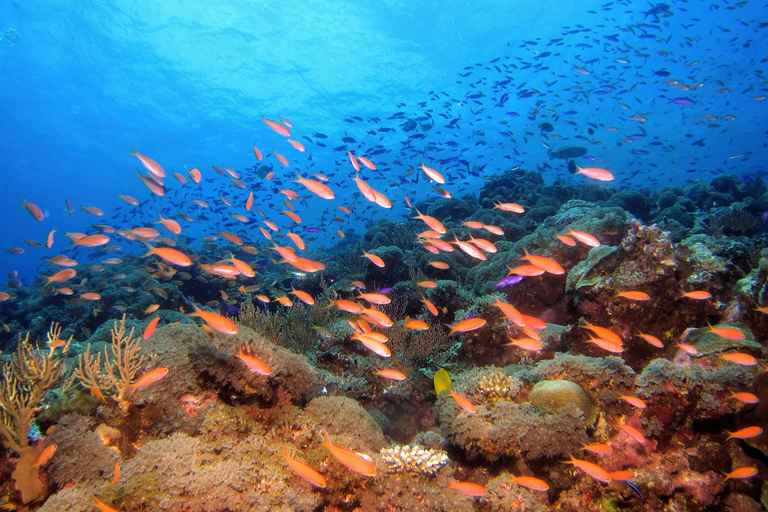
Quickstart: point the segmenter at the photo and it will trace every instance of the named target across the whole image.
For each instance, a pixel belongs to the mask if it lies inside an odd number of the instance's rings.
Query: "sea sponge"
[[[484,401],[492,405],[501,399],[512,400],[520,390],[521,384],[519,380],[505,374],[498,370],[493,370],[483,375],[478,381],[476,387],[479,394],[483,396]]]
[[[434,475],[440,470],[440,468],[450,462],[446,453],[442,450],[426,449],[418,445],[407,445],[390,448],[384,448],[379,452],[383,460],[387,465],[387,474],[400,473]]]
[[[60,488],[73,483],[79,484],[88,481],[97,481],[102,480],[113,471],[115,464],[119,459],[117,452],[107,447],[98,434],[92,430],[93,419],[77,414],[68,414],[60,419],[49,436],[49,442],[58,446],[55,456],[51,460],[47,468],[51,476]]]

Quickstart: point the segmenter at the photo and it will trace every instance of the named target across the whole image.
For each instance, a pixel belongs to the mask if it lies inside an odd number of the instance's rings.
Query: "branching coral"
[[[387,465],[387,473],[394,473],[425,474],[432,475],[437,473],[442,466],[446,465],[449,461],[446,452],[441,450],[427,449],[417,445],[406,445],[392,448],[385,448],[380,451],[382,458]]]
[[[115,321],[111,330],[111,358],[109,348],[104,350],[104,366],[102,367],[102,352],[92,356],[90,343],[85,353],[79,356],[78,365],[73,374],[80,384],[91,391],[93,395],[103,398],[110,396],[117,402],[122,410],[126,412],[130,405],[130,398],[135,388],[134,383],[137,373],[143,366],[144,358],[141,354],[140,337],[134,337],[134,328],[126,336],[125,314],[119,323]]]
[[[0,382],[0,433],[4,445],[17,453],[19,458],[12,476],[16,483],[16,489],[21,492],[23,503],[28,503],[38,498],[44,493],[45,487],[38,477],[37,461],[43,448],[41,445],[30,445],[29,433],[35,416],[42,410],[42,405],[46,392],[54,388],[60,381],[66,367],[59,356],[68,350],[72,337],[65,341],[60,338],[61,328],[56,324],[52,324],[48,334],[49,352],[41,351],[30,343],[28,333],[24,339],[18,337],[18,348],[11,361],[2,367],[2,378]],[[62,388],[65,392],[71,383],[71,379],[65,379]]]

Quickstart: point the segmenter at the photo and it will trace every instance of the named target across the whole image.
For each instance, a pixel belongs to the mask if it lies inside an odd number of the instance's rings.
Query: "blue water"
[[[130,229],[157,220],[157,212],[200,214],[191,199],[206,199],[219,210],[191,224],[181,222],[185,233],[198,239],[224,228],[230,213],[241,210],[247,194],[213,171],[211,164],[236,169],[256,192],[256,206],[286,229],[276,188],[290,186],[307,200],[296,205],[305,227],[320,227],[317,244],[333,245],[339,225],[327,221],[353,200],[352,168],[340,146],[366,156],[378,146],[387,152],[372,157],[380,171],[362,175],[394,201],[393,209],[370,208],[358,198],[357,218],[343,228],[361,234],[366,223],[381,217],[402,218],[405,194],[415,201],[436,196],[423,179],[404,182],[406,171],[425,162],[449,175],[446,187],[457,197],[482,186],[484,176],[518,165],[530,170],[541,169],[548,183],[562,177],[577,185],[586,179],[568,174],[564,160],[549,160],[547,150],[573,143],[587,148],[593,160],[579,159],[580,165],[609,168],[617,177],[609,186],[622,188],[659,187],[726,172],[743,176],[758,173],[766,161],[767,95],[765,5],[759,2],[671,2],[657,14],[645,15],[653,5],[643,2],[284,1],[280,2],[2,1],[0,5],[0,153],[1,276],[15,269],[28,284],[44,258],[66,252],[64,231],[85,232],[91,223]],[[134,147],[158,161],[169,172],[167,196],[155,199],[135,176],[140,165],[128,152]],[[325,202],[288,183],[294,172],[329,174],[338,199]],[[273,120],[282,115],[295,125],[294,137],[308,147],[300,154],[260,122],[262,114]],[[278,175],[276,182],[256,185],[254,142]],[[199,187],[178,184],[169,174],[194,167],[210,181]],[[102,218],[65,210],[67,198],[76,206],[97,206],[106,212]],[[22,198],[37,204],[47,213],[44,222],[35,221],[20,205]],[[28,247],[25,240],[43,241],[52,227],[58,231],[53,249]],[[263,240],[255,227],[228,223],[253,242]],[[137,197],[143,205],[131,209],[116,196],[120,193]],[[269,153],[275,149],[290,159],[291,169],[284,169]],[[671,78],[694,88],[681,92],[664,83]],[[226,211],[217,198],[221,193],[240,207]],[[413,131],[403,131],[405,121],[427,115]],[[139,252],[141,245],[120,241],[125,252]],[[556,131],[543,135],[538,123],[551,122]],[[670,103],[671,98],[690,98],[692,105]],[[10,247],[24,247],[24,255],[7,254]]]

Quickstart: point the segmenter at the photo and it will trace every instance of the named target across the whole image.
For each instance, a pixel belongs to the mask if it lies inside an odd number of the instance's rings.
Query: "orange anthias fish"
[[[287,446],[283,456],[290,467],[297,475],[316,487],[325,488],[327,484],[325,479],[322,474],[321,474],[308,465],[296,459],[289,454]]]
[[[564,461],[564,463],[574,465],[599,481],[606,483],[610,483],[612,480],[607,471],[595,464],[585,460],[576,459],[571,454],[571,459],[568,461]]]
[[[368,253],[364,251],[363,255],[361,256],[368,258],[372,263],[378,267],[382,268],[385,267],[385,263],[379,256],[372,254]]]
[[[138,153],[134,148],[129,154],[138,158],[144,168],[151,173],[156,176],[161,178],[166,176],[164,169],[155,161],[151,158],[145,155]]]
[[[331,454],[336,460],[349,469],[354,472],[366,476],[376,476],[378,472],[372,460],[369,456],[333,444],[327,430],[321,426],[320,427],[325,437],[325,441],[321,445],[329,450]]]
[[[242,350],[241,352],[235,356],[242,361],[250,370],[262,375],[266,376],[270,376],[272,373],[269,367],[266,363],[252,355],[244,353]]]
[[[29,213],[38,221],[44,221],[44,215],[42,211],[36,204],[26,201],[22,199],[22,207],[26,208]]]
[[[482,485],[470,482],[461,482],[449,481],[449,488],[454,489],[458,491],[473,497],[482,497],[487,493],[487,489]]]
[[[200,318],[208,325],[212,328],[217,330],[225,334],[236,334],[238,330],[237,326],[232,321],[225,317],[216,313],[201,310],[198,306],[192,303],[195,312],[187,314],[187,316]]]
[[[617,297],[620,297],[636,301],[646,301],[650,300],[650,296],[644,292],[638,291],[627,291],[623,292],[617,293]]]
[[[160,319],[157,315],[147,326],[144,331],[142,337],[143,339],[147,339],[151,337],[155,331],[156,328]]]
[[[147,373],[140,377],[137,381],[130,385],[131,387],[135,389],[148,386],[158,381],[166,376],[170,369],[166,367],[162,367],[153,370]]]
[[[476,412],[476,408],[468,399],[452,390],[449,390],[450,395],[461,409],[470,414],[474,414]]]
[[[755,426],[749,426],[741,429],[735,432],[730,432],[726,431],[729,435],[726,440],[732,439],[748,439],[756,437],[762,434],[763,430],[761,427]]]
[[[441,173],[432,168],[428,167],[423,163],[420,167],[425,173],[429,179],[438,183],[439,184],[445,184],[445,179]]]
[[[682,297],[697,300],[707,300],[713,297],[709,292],[698,290],[700,291],[692,291],[683,293]]]
[[[315,194],[324,199],[331,199],[335,198],[335,194],[333,192],[329,187],[319,181],[303,178],[297,171],[296,175],[297,179],[293,182],[303,185],[310,191]]]
[[[519,259],[525,260],[537,267],[538,267],[546,272],[557,275],[564,274],[564,270],[557,262],[550,258],[532,255],[524,248],[525,255]]]
[[[745,479],[754,476],[758,473],[757,469],[753,467],[740,467],[726,474],[725,480],[732,479]]]
[[[440,234],[445,234],[446,230],[443,224],[439,221],[433,217],[424,215],[416,208],[417,216],[413,219],[419,219],[423,221],[433,230]]]
[[[103,512],[120,512],[119,510],[112,507],[102,502],[95,496],[94,495],[95,506],[96,506]]]
[[[472,318],[461,321],[454,325],[447,326],[450,328],[449,336],[457,332],[466,332],[478,329],[482,327],[486,324],[486,320],[479,318]]]
[[[528,476],[512,476],[511,481],[529,489],[539,491],[546,491],[549,489],[549,485],[542,480],[534,477]]]
[[[729,327],[722,327],[709,325],[709,329],[708,332],[712,333],[720,337],[731,340],[740,340],[745,339],[745,334],[740,330],[735,328]]]
[[[291,133],[289,129],[283,124],[277,121],[272,120],[262,116],[262,121],[272,130],[280,135],[286,137],[290,137]]]
[[[403,380],[407,377],[405,374],[397,370],[391,369],[375,369],[376,374],[384,378],[397,381]]]
[[[598,168],[582,168],[577,165],[575,167],[579,170],[574,174],[581,174],[590,178],[600,181],[611,181],[614,179],[614,175],[608,171],[604,169]]]
[[[143,255],[145,257],[156,255],[166,262],[172,264],[180,266],[188,266],[192,265],[191,259],[183,253],[175,249],[167,248],[157,248],[152,246],[145,242],[143,243],[147,246],[148,252]]]

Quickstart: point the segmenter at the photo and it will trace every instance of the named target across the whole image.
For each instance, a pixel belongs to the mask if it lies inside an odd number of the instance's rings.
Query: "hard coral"
[[[436,474],[442,467],[450,462],[445,451],[440,450],[426,449],[417,445],[406,445],[392,448],[385,448],[380,451],[383,460],[387,465],[387,472],[391,474],[396,473],[421,474],[432,475]]]

